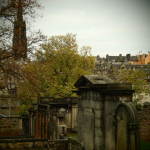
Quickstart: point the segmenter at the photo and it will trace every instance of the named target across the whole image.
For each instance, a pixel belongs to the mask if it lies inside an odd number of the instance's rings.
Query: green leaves
[[[80,76],[86,74],[91,74],[94,69],[95,60],[94,57],[90,56],[90,52],[91,48],[87,47],[83,47],[82,50],[82,54],[81,51],[80,51],[76,42],[76,36],[72,34],[69,34],[65,35],[53,36],[46,42],[45,42],[37,52],[35,56],[35,60],[27,64],[23,67],[25,80],[23,82],[20,87],[20,91],[21,95],[27,96],[30,100],[32,96],[45,96],[60,97],[75,96],[75,94],[71,91],[75,90],[74,84],[79,77]]]
[[[148,82],[146,80],[147,76],[146,78],[146,73],[144,71],[140,70],[124,69],[120,69],[117,76],[119,81],[131,83],[133,86],[133,88],[137,94],[138,93],[147,92]]]

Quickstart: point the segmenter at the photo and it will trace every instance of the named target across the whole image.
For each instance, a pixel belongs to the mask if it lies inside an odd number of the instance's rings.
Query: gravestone
[[[134,115],[134,122],[128,120],[133,118],[128,117],[130,116],[136,113],[134,108],[129,105],[132,103],[132,96],[133,92],[132,87],[130,84],[117,83],[106,77],[101,77],[97,75],[84,75],[86,76],[81,76],[75,85],[78,89],[78,93],[80,97],[78,115],[78,127],[79,139],[81,143],[85,148],[87,150],[130,150],[137,150],[137,141],[138,137],[135,127],[133,132],[128,132],[129,128],[129,125],[137,126],[136,121],[136,116]],[[128,109],[127,105],[121,107],[121,104],[126,104],[132,109]],[[120,117],[122,117],[122,121],[116,120]],[[122,144],[124,144],[124,148],[121,147]],[[127,140],[128,136],[131,138]],[[130,124],[127,123],[130,122]]]

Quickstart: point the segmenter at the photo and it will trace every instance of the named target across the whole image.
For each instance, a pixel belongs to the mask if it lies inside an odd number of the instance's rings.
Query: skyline
[[[35,29],[40,29],[44,34],[48,36],[72,33],[77,35],[77,40],[80,47],[88,45],[92,47],[92,54],[95,55],[105,56],[107,54],[111,55],[115,55],[131,53],[133,55],[141,53],[139,52],[147,53],[150,49],[150,27],[150,2],[147,0],[114,0],[110,1],[98,0],[75,0],[77,1],[69,0],[64,0],[46,1],[39,0],[43,7],[45,7],[38,12],[43,16],[38,18],[34,26]]]

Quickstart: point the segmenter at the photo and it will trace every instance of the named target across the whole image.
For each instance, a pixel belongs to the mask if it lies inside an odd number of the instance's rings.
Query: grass
[[[71,138],[75,140],[77,140],[77,133],[70,133],[66,136],[70,138]]]
[[[142,141],[141,142],[141,150],[150,150],[150,142]]]

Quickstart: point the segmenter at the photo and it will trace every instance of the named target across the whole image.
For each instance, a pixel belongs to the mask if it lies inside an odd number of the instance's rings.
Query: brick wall
[[[145,103],[144,105],[139,108],[138,109],[138,116],[139,126],[140,136],[141,140],[146,141],[150,141],[150,103]]]

